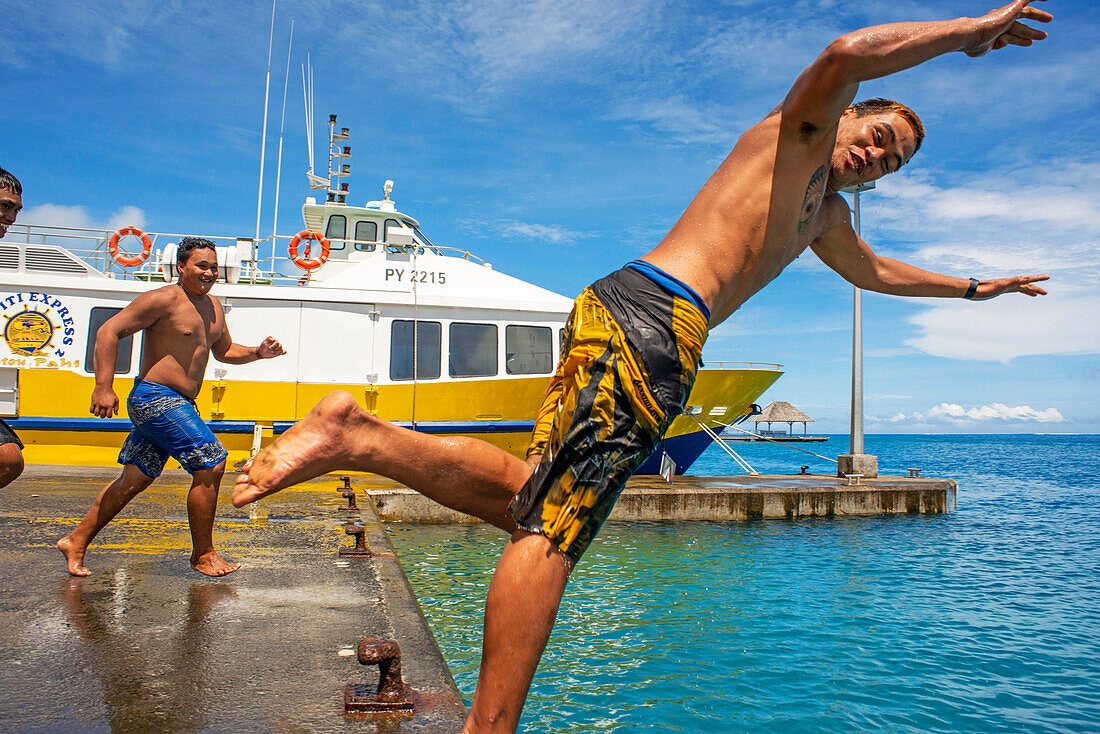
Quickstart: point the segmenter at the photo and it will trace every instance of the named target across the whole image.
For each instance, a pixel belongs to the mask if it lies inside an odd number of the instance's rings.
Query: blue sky
[[[798,73],[838,34],[874,23],[981,15],[993,6],[974,0],[824,0],[689,2],[662,0],[413,1],[279,0],[276,18],[262,234],[270,234],[280,109],[290,23],[295,20],[278,231],[298,231],[307,164],[300,70],[308,50],[314,63],[318,151],[330,111],[352,132],[352,202],[380,198],[383,179],[395,179],[394,199],[438,243],[472,250],[502,270],[569,296],[657,243],[741,134],[779,102]],[[866,431],[873,432],[1100,432],[1100,246],[1100,156],[1095,121],[1100,115],[1100,4],[1090,0],[1051,0],[1039,5],[1055,14],[1049,39],[1026,50],[1012,47],[975,61],[957,53],[862,87],[860,95],[894,97],[918,110],[929,135],[913,162],[863,198],[864,237],[882,254],[966,278],[1046,271],[1052,275],[1047,298],[1007,297],[984,303],[864,295]],[[254,232],[270,3],[124,0],[108,3],[8,0],[0,33],[4,94],[0,163],[23,180],[26,222],[111,226],[134,224],[156,231],[249,237]],[[849,421],[851,287],[807,253],[710,336],[705,359],[782,362],[787,372],[763,400],[789,400],[816,418],[818,432],[845,432]]]

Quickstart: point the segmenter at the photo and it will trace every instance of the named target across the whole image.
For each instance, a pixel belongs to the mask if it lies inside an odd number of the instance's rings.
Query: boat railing
[[[392,253],[415,253],[420,254],[431,253],[436,255],[457,257],[481,264],[486,264],[485,260],[467,250],[453,247],[419,243],[411,245],[397,245],[389,244],[384,241],[370,240],[361,240],[345,238],[329,238],[330,245],[338,243],[357,252],[374,252],[382,250]],[[272,240],[285,242],[287,246],[293,237],[289,235],[277,235],[272,238],[266,238],[260,242],[266,242]],[[291,261],[289,257],[276,257],[277,260]]]
[[[747,369],[756,370],[779,371],[783,371],[783,365],[774,363],[758,362],[730,361],[707,361],[704,365],[703,369]]]
[[[278,235],[259,239],[146,231],[152,245],[150,256],[141,265],[128,267],[117,262],[110,252],[109,242],[116,231],[106,229],[17,223],[10,227],[2,244],[17,244],[61,247],[82,260],[89,267],[112,279],[148,281],[167,280],[162,270],[164,249],[185,237],[198,236],[213,241],[220,251],[236,251],[232,261],[221,262],[224,256],[219,255],[219,266],[236,267],[236,283],[303,285],[309,282],[312,272],[301,269],[288,254],[290,235]],[[412,255],[432,254],[437,256],[456,257],[484,265],[483,259],[464,249],[431,244],[394,245],[381,241],[340,239],[334,241],[359,252],[406,253]],[[312,248],[308,255],[304,245],[299,245],[299,253],[307,259],[319,257],[319,245],[311,242]],[[120,243],[120,249],[134,248],[135,237],[127,236]]]

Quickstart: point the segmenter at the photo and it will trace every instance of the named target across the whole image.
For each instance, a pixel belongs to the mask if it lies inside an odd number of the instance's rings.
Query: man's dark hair
[[[919,118],[913,110],[906,106],[895,101],[882,98],[871,98],[854,104],[850,107],[856,112],[857,117],[862,117],[867,115],[893,112],[901,116],[913,129],[915,135],[916,143],[914,154],[918,151],[925,136],[925,129]]]
[[[0,189],[8,189],[18,195],[22,196],[22,186],[18,179],[8,171],[0,167]]]
[[[216,246],[211,240],[203,238],[193,237],[185,237],[180,240],[177,250],[177,264],[182,265],[187,262],[192,252],[199,249],[210,249],[216,253]]]

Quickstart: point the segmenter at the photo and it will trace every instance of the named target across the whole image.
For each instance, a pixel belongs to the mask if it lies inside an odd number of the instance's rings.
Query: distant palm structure
[[[756,433],[765,436],[772,436],[793,435],[793,423],[803,423],[803,436],[806,436],[806,424],[815,420],[786,401],[775,401],[766,406],[759,415],[752,417],[753,421],[756,425]],[[771,426],[773,422],[788,423],[788,431],[773,431]],[[760,429],[761,423],[767,423],[767,429]]]

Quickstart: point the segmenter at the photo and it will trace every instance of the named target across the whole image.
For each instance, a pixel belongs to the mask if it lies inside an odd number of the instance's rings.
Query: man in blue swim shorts
[[[245,347],[232,341],[220,302],[209,294],[218,274],[216,248],[210,240],[184,237],[177,249],[177,282],[142,295],[109,320],[97,331],[94,362],[96,379],[89,412],[104,419],[118,414],[119,400],[112,386],[119,339],[144,331],[144,345],[139,373],[127,400],[127,412],[134,425],[119,454],[118,462],[124,466],[121,475],[101,491],[91,508],[75,529],[57,543],[73,576],[90,575],[83,562],[88,545],[101,529],[159,476],[170,456],[193,476],[186,502],[193,546],[190,562],[193,569],[208,576],[222,576],[239,569],[239,564],[226,561],[214,549],[212,534],[217,500],[227,452],[200,417],[194,405],[210,355],[220,362],[239,365],[284,354],[281,344],[269,335],[258,347]]]
[[[609,513],[627,478],[646,457],[689,395],[707,329],[721,323],[807,249],[856,287],[895,295],[983,300],[1011,292],[1040,297],[1044,274],[982,280],[932,273],[877,254],[854,231],[848,206],[838,192],[895,172],[914,156],[925,132],[915,112],[893,101],[874,99],[852,104],[860,83],[889,75],[957,50],[975,58],[1010,45],[1029,46],[1046,35],[1023,21],[1049,22],[1050,14],[1031,6],[1031,0],[1017,0],[982,17],[876,26],[848,33],[832,43],[803,71],[783,101],[745,133],[661,242],[640,260],[592,285],[577,299],[568,322],[560,363],[538,415],[527,462],[474,439],[430,437],[384,422],[360,409],[348,393],[333,393],[247,465],[232,499],[237,507],[290,485],[335,469],[357,469],[389,476],[449,507],[479,517],[511,533],[487,593],[481,671],[464,732],[514,732],[572,568]]]

